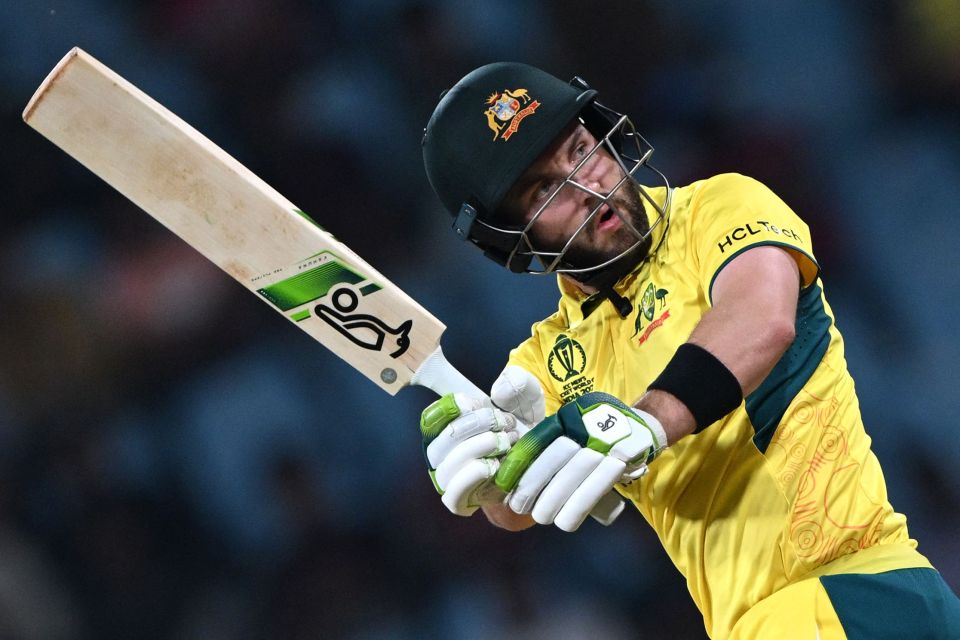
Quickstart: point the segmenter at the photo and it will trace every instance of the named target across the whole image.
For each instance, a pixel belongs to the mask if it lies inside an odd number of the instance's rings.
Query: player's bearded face
[[[629,255],[624,255],[623,260],[635,262],[647,254],[650,244],[648,219],[639,195],[630,182],[625,182],[611,200],[610,210],[600,210],[591,221],[598,224],[588,223],[574,238],[565,255],[564,261],[576,269],[584,269],[603,264],[630,250]],[[602,236],[597,226],[604,224],[611,216],[617,216],[622,219],[620,224],[606,236]],[[546,250],[559,251],[563,245],[550,247]]]
[[[587,129],[575,122],[532,164],[507,196],[507,201],[528,228],[527,233],[533,250],[553,254],[564,252],[562,259],[563,266],[577,270],[601,266],[621,256],[618,265],[628,262],[632,264],[647,254],[649,222],[640,196],[634,183],[623,179],[625,173],[606,148],[595,149],[597,141]],[[590,271],[579,275],[587,277]]]

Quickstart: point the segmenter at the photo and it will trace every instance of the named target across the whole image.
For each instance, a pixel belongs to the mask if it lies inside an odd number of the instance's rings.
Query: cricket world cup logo
[[[586,357],[584,349],[579,342],[561,333],[557,339],[549,355],[547,365],[551,376],[560,382],[564,382],[582,373],[586,366]]]

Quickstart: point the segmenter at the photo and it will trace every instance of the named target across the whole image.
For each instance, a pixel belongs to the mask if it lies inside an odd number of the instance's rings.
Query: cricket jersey
[[[863,426],[853,382],[845,363],[843,343],[824,293],[806,224],[778,197],[758,181],[736,174],[724,174],[673,189],[667,220],[654,228],[651,256],[617,284],[614,290],[631,302],[632,311],[624,318],[608,300],[599,303],[560,276],[561,298],[557,312],[532,327],[532,336],[511,352],[509,360],[536,375],[545,390],[548,415],[583,393],[602,390],[632,404],[639,398],[710,309],[712,284],[725,266],[744,251],[759,246],[780,246],[796,260],[801,278],[794,341],[762,383],[731,414],[664,450],[643,479],[619,488],[655,530],[667,553],[684,576],[712,638],[727,638],[736,622],[754,605],[787,586],[811,576],[846,572],[871,574],[898,568],[931,567],[908,534],[905,517],[895,512],[888,501],[883,475]],[[663,203],[667,189],[648,189],[655,201]]]

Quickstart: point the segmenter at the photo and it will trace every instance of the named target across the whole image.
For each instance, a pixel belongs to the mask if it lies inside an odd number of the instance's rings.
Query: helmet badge
[[[535,112],[541,103],[531,97],[525,88],[510,90],[506,89],[502,92],[492,94],[486,101],[488,108],[483,112],[486,116],[489,128],[494,132],[494,141],[498,140],[507,141],[517,130],[521,121],[529,115]]]

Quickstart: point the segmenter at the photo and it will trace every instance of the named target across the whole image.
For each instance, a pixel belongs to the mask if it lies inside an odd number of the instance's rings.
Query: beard
[[[611,213],[620,217],[623,223],[612,235],[605,247],[597,246],[597,231],[594,219],[578,233],[564,256],[563,267],[575,269],[589,269],[613,260],[609,265],[589,271],[568,274],[579,282],[598,287],[602,285],[610,286],[629,272],[647,256],[651,243],[649,221],[639,193],[629,180],[609,202]]]

